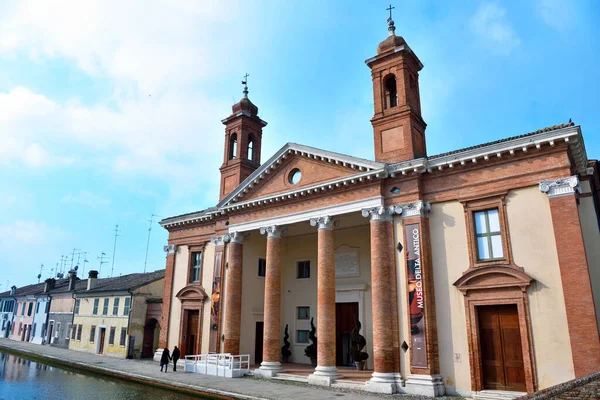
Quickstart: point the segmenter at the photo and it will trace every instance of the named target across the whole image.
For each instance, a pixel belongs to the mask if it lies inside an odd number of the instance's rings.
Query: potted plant
[[[282,346],[281,351],[282,353],[283,363],[287,363],[289,362],[289,358],[292,354],[290,350],[289,349],[290,345],[289,338],[288,330],[288,326],[286,323],[284,334],[284,346]]]
[[[357,370],[363,370],[364,368],[365,362],[369,357],[368,353],[362,351],[366,345],[366,341],[364,336],[360,335],[361,324],[359,320],[357,319],[353,330],[351,336],[351,343],[350,354],[354,361]]]
[[[305,348],[305,355],[311,359],[311,363],[313,367],[317,367],[317,345],[316,328],[313,322],[313,318],[311,318],[311,329],[309,333],[309,338],[312,343]]]

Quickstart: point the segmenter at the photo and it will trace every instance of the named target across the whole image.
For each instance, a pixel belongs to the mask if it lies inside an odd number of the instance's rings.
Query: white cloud
[[[563,30],[569,27],[574,21],[574,3],[570,1],[558,0],[537,0],[536,9],[541,19],[548,25],[558,30]]]
[[[54,227],[50,227],[43,223],[29,220],[19,220],[8,224],[0,225],[0,249],[14,251],[14,246],[20,247],[25,246],[35,246],[44,245],[50,241],[58,240],[66,236],[64,232],[58,228]],[[31,250],[27,252],[31,254]]]
[[[94,208],[107,206],[111,204],[111,200],[97,195],[86,190],[81,190],[78,194],[69,193],[61,199],[61,202],[69,204],[79,204]]]
[[[471,20],[471,26],[474,32],[482,42],[494,52],[504,54],[508,54],[514,48],[519,45],[520,41],[516,33],[506,19],[506,10],[502,8],[496,3],[486,3],[481,5]]]

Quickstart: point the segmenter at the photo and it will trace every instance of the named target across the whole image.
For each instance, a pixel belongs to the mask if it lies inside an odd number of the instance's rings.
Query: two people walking
[[[170,352],[168,348],[164,349],[160,360],[161,372],[163,372],[163,366],[165,374],[167,372],[170,361],[171,360],[173,360],[174,364],[173,371],[176,372],[177,362],[179,360],[181,353],[180,355],[180,350],[175,346],[172,354],[170,354]]]

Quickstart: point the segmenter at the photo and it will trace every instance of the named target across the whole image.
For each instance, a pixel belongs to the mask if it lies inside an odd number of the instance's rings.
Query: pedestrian
[[[180,357],[180,351],[177,346],[174,346],[174,349],[172,353],[172,359],[174,363],[173,371],[175,372],[176,371],[177,363]]]
[[[167,373],[169,362],[170,364],[171,357],[168,348],[165,348],[163,351],[160,362],[161,369],[161,373],[163,371],[163,367],[165,368],[164,372]]]

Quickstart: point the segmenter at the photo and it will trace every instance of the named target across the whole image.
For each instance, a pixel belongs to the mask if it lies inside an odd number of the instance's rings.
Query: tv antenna
[[[79,250],[80,249],[75,249],[75,247],[72,252],[71,262],[70,269],[71,271],[73,268],[74,257],[77,250],[78,252]]]
[[[85,252],[81,253],[85,256],[82,257],[84,258],[83,263],[82,277],[83,276],[85,276],[85,264],[89,262],[87,259],[87,252]]]
[[[101,273],[102,264],[105,264],[109,262],[104,260],[106,259],[104,258],[108,258],[104,252],[102,252],[100,256],[96,258],[100,260],[99,263],[99,276]]]
[[[115,235],[113,252],[112,259],[111,275],[109,276],[113,277],[114,267],[116,251],[117,238],[122,235],[119,235],[119,227],[118,223],[115,227]]]
[[[40,271],[38,275],[38,283],[40,283],[40,279],[42,275],[42,271],[44,266],[45,265],[41,264],[40,269]]]
[[[160,217],[159,215],[151,214],[151,218],[149,221],[148,219],[149,223],[148,234],[146,252],[145,256],[144,269],[144,273],[146,272],[149,247],[151,233],[153,221],[154,216],[155,217]]]

